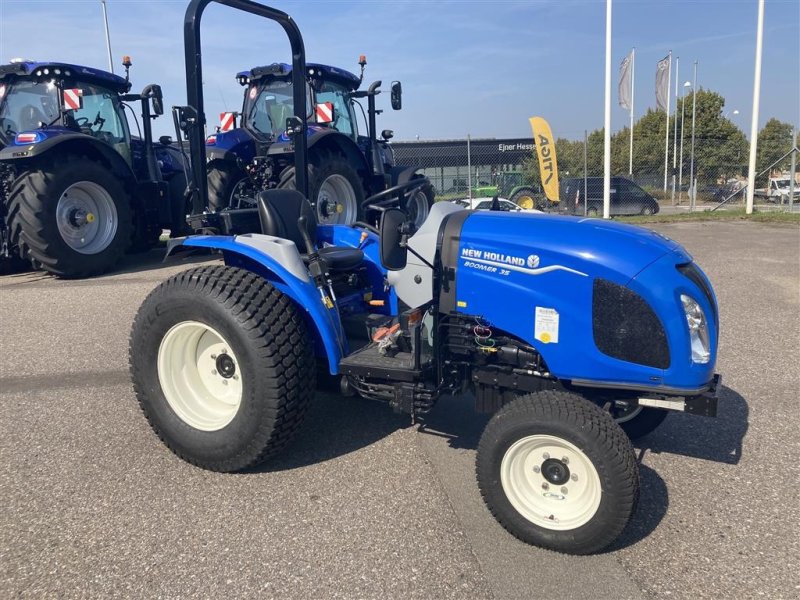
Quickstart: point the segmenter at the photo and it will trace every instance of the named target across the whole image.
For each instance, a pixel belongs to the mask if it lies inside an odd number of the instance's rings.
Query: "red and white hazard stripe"
[[[63,101],[65,110],[79,110],[82,106],[82,89],[73,88],[75,89],[64,89],[63,94]]]
[[[317,104],[315,109],[316,115],[316,119],[318,123],[329,123],[333,121],[333,104],[330,102],[324,102],[326,103]]]
[[[235,113],[231,112],[224,112],[220,114],[220,131],[225,132],[233,130],[235,127]]]

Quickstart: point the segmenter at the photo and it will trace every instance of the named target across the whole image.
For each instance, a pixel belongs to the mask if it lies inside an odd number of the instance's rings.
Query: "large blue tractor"
[[[307,63],[303,85],[306,93],[310,199],[320,223],[329,224],[339,223],[350,224],[366,218],[363,203],[365,197],[420,177],[415,168],[395,165],[389,140],[394,133],[385,129],[378,140],[376,128],[376,97],[380,92],[381,81],[374,82],[367,90],[359,90],[367,60],[362,55],[360,77],[337,67]],[[286,132],[286,118],[295,115],[292,65],[273,64],[238,73],[237,80],[245,89],[239,127],[214,134],[207,138],[209,208],[214,211],[230,208],[255,207],[257,193],[268,188],[295,188],[295,169],[291,139]],[[434,197],[433,186],[427,184],[418,188],[408,197],[406,209],[419,225],[425,220]],[[393,82],[391,90],[392,109],[399,110],[402,103],[400,82]],[[366,118],[366,135],[359,133],[356,106]],[[366,114],[357,100],[367,98]],[[236,115],[226,114],[228,125]]]
[[[148,84],[140,94],[129,94],[131,85],[126,74],[131,62],[125,57],[126,78],[97,69],[58,62],[16,61],[0,67],[0,262],[7,267],[15,262],[29,261],[55,275],[70,278],[94,275],[110,269],[126,251],[145,249],[157,241],[164,227],[176,234],[186,231],[186,167],[182,152],[170,144],[170,138],[152,141],[151,120],[164,113],[160,86]],[[142,125],[138,137],[132,137],[124,110],[129,102],[141,102]]]
[[[418,231],[400,206],[424,181],[415,179],[367,198],[366,205],[381,215],[380,225],[320,225],[306,193],[304,119],[290,115],[298,177],[297,190],[271,189],[256,195],[259,232],[225,236],[193,236],[171,242],[168,253],[215,251],[225,263],[199,266],[171,277],[149,295],[135,317],[130,344],[131,373],[138,400],[154,431],[176,455],[205,469],[226,472],[246,469],[274,456],[293,439],[315,390],[316,376],[339,379],[341,392],[383,402],[422,420],[441,396],[472,391],[478,411],[493,413],[477,448],[477,481],[489,510],[505,528],[524,541],[563,552],[592,553],[612,544],[631,519],[639,497],[638,463],[629,439],[653,431],[669,411],[715,416],[717,408],[715,364],[719,331],[718,306],[709,280],[680,245],[650,230],[580,217],[468,210],[445,202],[436,203]],[[194,211],[202,210],[206,185],[200,25],[203,9],[213,0],[191,0],[185,22],[188,105],[177,109],[191,146]],[[216,1],[277,21],[288,34],[294,57],[295,111],[305,115],[303,42],[295,22],[285,13],[245,0]]]

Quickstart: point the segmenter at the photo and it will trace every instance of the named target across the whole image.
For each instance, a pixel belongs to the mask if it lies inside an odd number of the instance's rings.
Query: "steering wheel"
[[[86,128],[90,127],[89,123],[89,119],[86,117],[79,117],[75,118],[75,123],[78,127],[82,128]]]
[[[400,203],[411,191],[420,187],[428,183],[428,179],[424,177],[412,179],[412,180],[406,183],[394,186],[371,196],[363,201],[361,206],[365,210],[370,209],[382,212]],[[397,197],[396,202],[392,197],[396,195]]]

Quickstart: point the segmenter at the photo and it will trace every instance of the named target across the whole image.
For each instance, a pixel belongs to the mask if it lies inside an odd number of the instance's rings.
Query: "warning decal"
[[[559,313],[553,308],[536,307],[535,314],[535,327],[534,338],[544,343],[558,343],[559,325]]]
[[[227,132],[233,130],[235,127],[235,113],[231,112],[221,112],[220,115],[220,132]]]
[[[320,123],[329,123],[333,121],[333,104],[330,102],[323,103],[317,104],[315,109],[317,122]]]
[[[75,89],[63,89],[63,102],[65,110],[79,110],[82,106],[82,96],[83,92],[82,89],[73,88]]]

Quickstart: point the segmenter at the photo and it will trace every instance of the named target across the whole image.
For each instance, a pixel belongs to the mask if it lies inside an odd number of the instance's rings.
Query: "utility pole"
[[[106,0],[101,0],[105,29],[106,42],[109,67],[110,72],[114,73],[113,61],[112,54],[108,21],[106,4]]]
[[[668,76],[667,97],[666,116],[665,139],[665,149],[664,172],[664,179],[663,190],[666,194],[667,188],[668,154],[669,156],[668,147],[668,143],[669,135],[668,128],[670,112],[671,73],[672,59],[672,52],[670,49],[669,54]]]
[[[759,0],[758,9],[758,16],[755,61],[752,114],[748,176],[748,184],[746,200],[746,214],[752,214],[753,207],[756,171],[756,159],[760,94],[763,35],[764,5],[764,0]]]

